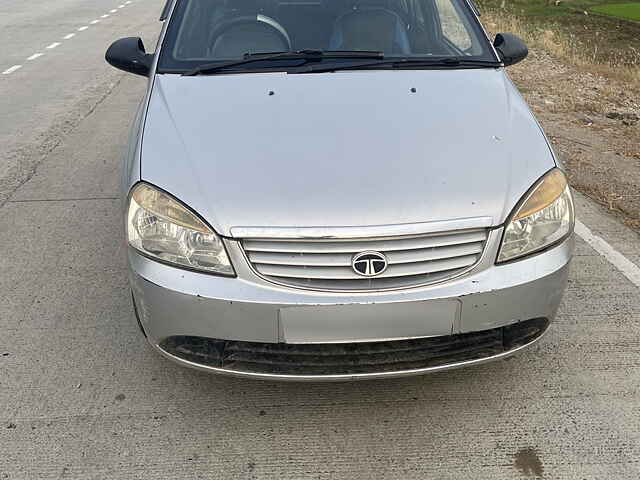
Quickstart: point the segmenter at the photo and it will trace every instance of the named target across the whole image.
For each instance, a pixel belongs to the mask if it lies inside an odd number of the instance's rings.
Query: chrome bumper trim
[[[373,239],[381,237],[420,235],[425,234],[472,229],[487,228],[493,226],[493,218],[484,216],[428,222],[384,225],[325,227],[257,227],[239,226],[231,227],[230,232],[232,237],[238,239],[354,239],[358,238]]]

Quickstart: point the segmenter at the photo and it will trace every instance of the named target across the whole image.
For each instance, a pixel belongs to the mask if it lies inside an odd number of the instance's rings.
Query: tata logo
[[[388,261],[385,255],[379,252],[373,251],[365,251],[367,252],[362,252],[355,255],[352,260],[352,268],[359,275],[367,277],[373,277],[382,274],[388,268]]]

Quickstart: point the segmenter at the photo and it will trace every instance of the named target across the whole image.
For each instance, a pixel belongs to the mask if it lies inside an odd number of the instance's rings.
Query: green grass
[[[615,4],[601,5],[592,7],[593,11],[615,17],[635,21],[640,21],[640,1],[635,3]]]
[[[640,20],[640,2],[624,3],[620,4],[621,0],[562,0],[556,5],[554,0],[505,0],[504,5],[508,11],[522,16],[544,20],[554,20],[569,16],[574,16],[589,10],[620,18],[635,20]],[[497,8],[503,5],[503,0],[477,0],[481,7],[490,8]]]

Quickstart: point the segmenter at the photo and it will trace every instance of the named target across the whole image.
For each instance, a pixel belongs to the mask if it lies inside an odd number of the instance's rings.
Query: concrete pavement
[[[104,63],[104,52],[113,40],[122,36],[142,36],[152,52],[160,25],[157,21],[163,4],[153,0],[103,0],[99,1],[65,0],[58,2],[36,1],[31,9],[31,2],[8,0],[0,6],[0,113],[0,144],[3,148],[0,154],[0,205],[4,202],[10,193],[31,176],[38,163],[101,102],[123,75]],[[9,74],[2,73],[19,66],[20,68]],[[37,54],[43,55],[32,60],[27,60]],[[121,120],[127,124],[131,119],[126,117]],[[64,38],[73,33],[73,38]]]
[[[567,479],[637,479],[640,475],[640,348],[640,288],[579,237],[568,290],[559,315],[547,336],[533,348],[503,362],[421,377],[373,382],[316,385],[265,383],[211,376],[177,367],[150,350],[135,325],[126,279],[123,236],[117,194],[119,161],[130,121],[144,89],[144,79],[118,73],[104,64],[101,57],[110,40],[143,31],[152,46],[161,2],[136,0],[124,16],[86,31],[82,42],[63,44],[51,55],[0,79],[0,137],[3,147],[0,199],[0,468],[0,479],[148,479],[271,479],[507,479],[530,478]],[[577,196],[579,217],[590,229],[636,265],[640,264],[640,237],[586,199]],[[81,8],[100,6],[88,18],[112,7],[112,2],[69,2],[60,11],[61,19]],[[0,69],[17,59],[6,57]],[[23,6],[18,15],[29,17]]]

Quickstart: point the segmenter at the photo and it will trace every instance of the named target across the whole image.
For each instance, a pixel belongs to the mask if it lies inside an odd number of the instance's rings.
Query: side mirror
[[[137,37],[126,37],[118,40],[111,44],[106,53],[105,58],[107,62],[115,68],[139,75],[148,76],[152,65],[153,55],[145,52],[143,41]]]
[[[496,35],[495,39],[493,44],[505,66],[509,66],[518,63],[527,57],[528,53],[528,48],[522,39],[514,35],[506,33],[501,33]]]

